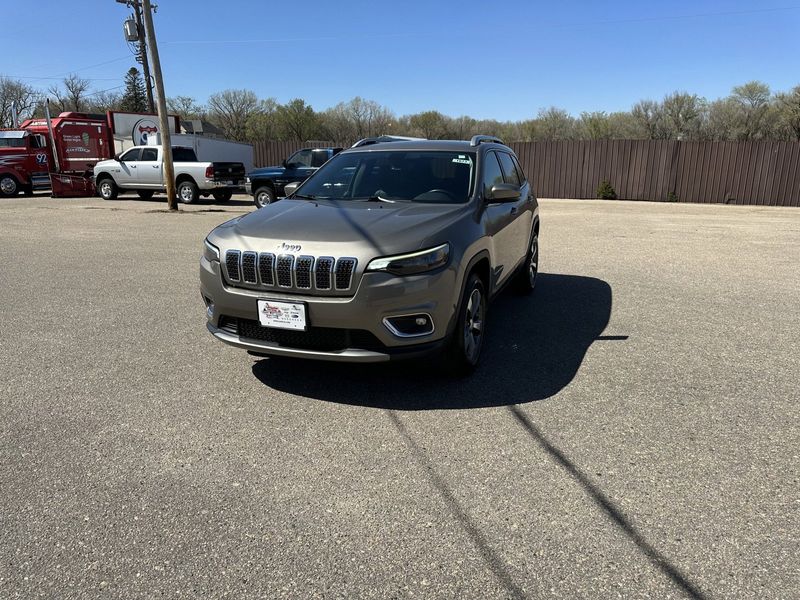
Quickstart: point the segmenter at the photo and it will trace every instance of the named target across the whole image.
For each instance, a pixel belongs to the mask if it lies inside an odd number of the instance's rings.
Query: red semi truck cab
[[[47,121],[43,119],[25,120],[18,130],[0,131],[0,195],[13,196],[20,192],[29,193],[36,189],[48,189],[52,186],[54,194],[63,188],[67,181],[85,179],[88,191],[93,167],[97,162],[111,158],[114,154],[113,138],[107,121],[93,118],[83,114],[66,112],[50,120],[55,144],[51,143]],[[54,145],[57,156],[52,155]]]
[[[52,156],[48,146],[48,136],[22,129],[0,131],[0,196],[13,196],[21,192],[29,195],[35,189],[48,189],[50,185],[49,173],[51,169]]]

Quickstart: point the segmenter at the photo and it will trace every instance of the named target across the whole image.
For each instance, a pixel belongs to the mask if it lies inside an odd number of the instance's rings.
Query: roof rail
[[[476,135],[471,138],[470,145],[473,146],[477,146],[481,143],[496,143],[500,144],[505,145],[503,141],[498,138],[494,136],[484,135]]]
[[[353,148],[386,142],[401,141],[421,141],[426,139],[424,138],[402,136],[384,135],[372,137],[361,139],[351,146]]]

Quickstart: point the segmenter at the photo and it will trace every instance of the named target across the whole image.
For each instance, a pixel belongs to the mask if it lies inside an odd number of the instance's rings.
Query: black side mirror
[[[118,153],[114,155],[113,160],[120,162],[120,154]]]
[[[521,191],[520,187],[513,184],[502,183],[493,185],[486,199],[491,202],[510,202],[518,200],[521,196]]]
[[[285,158],[282,162],[282,166],[285,168],[288,168],[289,165],[286,159]]]

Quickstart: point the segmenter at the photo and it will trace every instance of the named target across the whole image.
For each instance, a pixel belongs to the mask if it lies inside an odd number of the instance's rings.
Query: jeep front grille
[[[358,260],[350,257],[335,258],[329,256],[317,257],[304,255],[297,256],[286,254],[277,256],[271,253],[259,253],[251,251],[229,250],[225,253],[224,272],[228,283],[259,289],[273,289],[287,291],[318,291],[331,293],[351,291]]]
[[[233,282],[238,282],[240,279],[240,271],[239,266],[241,255],[240,251],[236,250],[228,250],[226,253],[226,260],[225,260],[228,279]]]
[[[244,252],[242,255],[242,267],[241,271],[244,282],[253,284],[257,283],[256,268],[256,252]]]

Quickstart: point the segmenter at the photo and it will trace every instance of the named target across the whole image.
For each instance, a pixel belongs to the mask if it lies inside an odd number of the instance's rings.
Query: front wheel
[[[111,200],[116,199],[118,194],[118,190],[116,185],[113,179],[108,178],[104,178],[99,181],[97,185],[97,189],[100,196],[102,198],[105,200]]]
[[[233,194],[229,189],[225,191],[216,191],[212,193],[214,199],[219,202],[226,202],[230,200]]]
[[[457,321],[455,329],[451,335],[444,357],[447,369],[458,375],[467,375],[473,372],[477,368],[480,358],[486,331],[487,298],[483,281],[473,272],[469,277],[458,311]]]
[[[523,294],[528,294],[532,292],[535,286],[538,275],[539,258],[538,241],[538,233],[534,232],[531,238],[531,242],[524,262],[519,272],[516,274],[514,284],[517,292]]]
[[[276,196],[274,190],[270,187],[264,186],[256,189],[254,193],[254,202],[258,208],[262,208],[270,204],[276,200]]]
[[[19,191],[19,185],[17,181],[13,176],[9,175],[3,175],[0,179],[0,195],[7,197],[12,197],[16,195]]]
[[[184,181],[179,184],[178,189],[178,196],[181,202],[185,204],[190,204],[194,203],[198,200],[199,194],[198,189],[195,183],[191,181]]]

